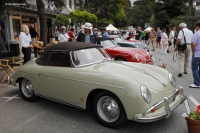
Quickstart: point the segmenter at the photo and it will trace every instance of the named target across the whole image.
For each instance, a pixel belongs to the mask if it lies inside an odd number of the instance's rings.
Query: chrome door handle
[[[45,76],[43,75],[45,74],[42,73],[38,74],[40,77]]]

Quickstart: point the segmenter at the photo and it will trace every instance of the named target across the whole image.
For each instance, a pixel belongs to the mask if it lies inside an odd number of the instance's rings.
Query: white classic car
[[[173,75],[166,70],[156,66],[120,61],[114,61],[109,56],[102,48],[102,46],[88,43],[72,42],[67,42],[54,45],[46,48],[42,56],[37,59],[28,62],[17,70],[13,74],[9,76],[9,83],[15,85],[19,82],[19,89],[22,96],[25,100],[32,102],[38,100],[38,96],[62,103],[74,106],[82,109],[93,108],[93,109],[98,121],[105,126],[114,128],[124,124],[128,120],[143,122],[152,122],[169,116],[171,111],[178,107],[181,103],[187,99],[181,87],[176,88],[176,81]]]

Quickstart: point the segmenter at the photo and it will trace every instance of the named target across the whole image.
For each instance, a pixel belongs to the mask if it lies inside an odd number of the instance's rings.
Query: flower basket
[[[187,121],[187,125],[189,133],[200,133],[200,105],[198,105],[196,109],[196,111],[192,111],[189,115],[190,116],[185,117],[186,121]]]
[[[194,120],[187,117],[185,117],[185,118],[187,122],[188,132],[191,133],[200,133],[200,120]]]

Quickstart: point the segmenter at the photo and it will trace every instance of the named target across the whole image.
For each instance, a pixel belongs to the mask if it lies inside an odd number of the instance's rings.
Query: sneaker
[[[187,74],[187,72],[184,72],[184,74]]]
[[[178,77],[182,77],[182,74],[180,73],[179,72]]]
[[[188,86],[191,88],[200,88],[200,86],[196,86],[195,84],[192,84]]]

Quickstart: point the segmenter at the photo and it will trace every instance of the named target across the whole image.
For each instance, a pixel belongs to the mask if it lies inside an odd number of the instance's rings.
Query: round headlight
[[[173,74],[169,73],[169,79],[172,85],[172,86],[176,88],[176,79]]]
[[[143,98],[146,103],[150,104],[151,100],[151,94],[148,88],[144,85],[142,85],[140,89],[141,90],[141,94]]]

